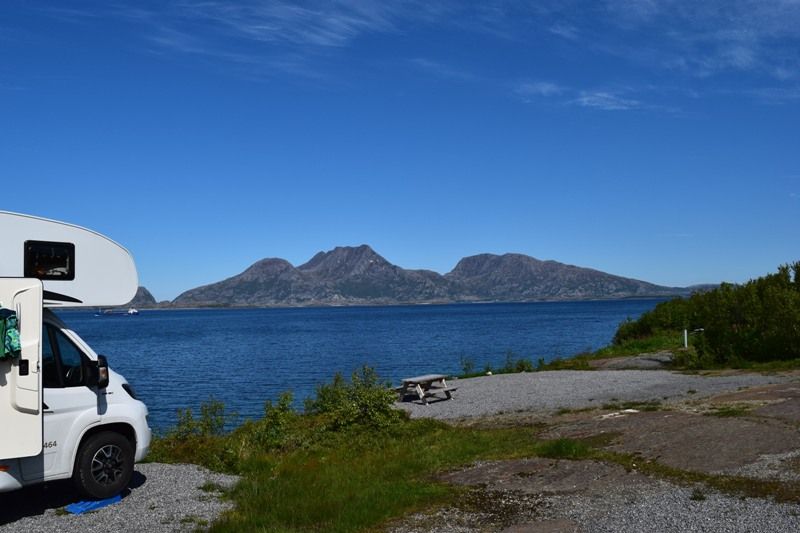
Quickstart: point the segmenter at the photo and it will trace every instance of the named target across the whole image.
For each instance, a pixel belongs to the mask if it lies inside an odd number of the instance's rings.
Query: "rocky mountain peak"
[[[509,253],[501,255],[486,253],[466,257],[460,260],[452,271],[445,276],[450,279],[467,279],[482,276],[497,274],[503,271],[515,271],[518,273],[525,270],[532,270],[541,267],[545,262],[539,260],[532,257],[521,254]]]
[[[249,267],[243,272],[236,277],[243,281],[256,281],[262,279],[280,275],[288,271],[294,270],[294,267],[286,260],[278,258],[267,258],[258,261]]]
[[[154,307],[157,303],[155,299],[148,289],[142,286],[139,286],[136,293],[134,297],[125,307]]]
[[[337,247],[330,251],[317,253],[310,261],[298,267],[300,271],[324,277],[342,278],[352,276],[359,276],[373,270],[377,270],[392,266],[387,260],[378,254],[369,245],[361,245],[356,247]]]

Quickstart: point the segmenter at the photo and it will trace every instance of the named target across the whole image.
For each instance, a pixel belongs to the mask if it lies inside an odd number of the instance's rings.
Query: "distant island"
[[[157,302],[146,288],[141,287],[130,305],[142,308],[155,307],[252,307],[359,305],[433,304],[477,302],[517,302],[660,297],[686,295],[703,287],[667,287],[549,260],[545,262],[523,254],[479,254],[461,259],[452,271],[444,275],[428,270],[409,270],[390,263],[366,244],[355,247],[337,247],[330,251],[318,253],[306,263],[296,267],[284,259],[268,258],[260,260],[241,273],[224,280],[185,291],[172,301]]]

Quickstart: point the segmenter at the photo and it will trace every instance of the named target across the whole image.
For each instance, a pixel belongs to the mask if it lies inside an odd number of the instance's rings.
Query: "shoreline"
[[[165,306],[161,307],[133,306],[116,306],[112,308],[125,309],[129,307],[135,307],[140,311],[167,311],[176,310],[180,311],[193,310],[241,310],[306,309],[361,308],[369,309],[373,308],[422,307],[436,307],[482,305],[521,305],[569,303],[587,303],[637,301],[665,301],[677,295],[666,295],[664,296],[637,296],[614,298],[571,299],[533,300],[495,301],[442,301],[403,303],[363,303],[341,304],[301,304],[297,305],[281,304],[258,306],[237,306],[233,305],[182,307]],[[88,307],[59,307],[54,310],[85,311],[93,308]]]

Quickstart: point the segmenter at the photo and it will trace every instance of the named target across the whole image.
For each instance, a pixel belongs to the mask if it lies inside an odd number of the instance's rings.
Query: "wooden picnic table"
[[[453,391],[457,390],[457,388],[447,386],[446,380],[449,376],[441,374],[429,374],[402,379],[403,385],[399,388],[401,399],[407,394],[415,393],[424,404],[428,404],[427,397],[440,393],[444,393],[447,399],[451,399]]]

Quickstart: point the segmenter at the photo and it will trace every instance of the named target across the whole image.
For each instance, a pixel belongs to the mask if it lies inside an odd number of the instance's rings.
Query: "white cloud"
[[[790,71],[797,68],[798,60],[796,52],[797,42],[800,38],[800,3],[796,0],[606,0],[610,22],[626,31],[648,32],[653,52],[660,64],[668,68],[676,68],[700,77],[706,77],[729,71],[746,71],[784,79]],[[624,56],[636,59],[639,52],[630,48],[609,46],[607,50],[617,50]],[[614,40],[615,36],[611,34],[603,40]],[[617,39],[628,37],[628,33],[622,33]]]
[[[777,104],[800,100],[800,87],[764,87],[743,92],[755,97],[765,103]]]
[[[696,77],[706,78],[730,72],[750,74],[784,80],[800,71],[800,56],[796,53],[800,42],[800,0],[599,0],[593,3],[582,0],[540,0],[528,3],[488,0],[480,8],[455,10],[448,23],[473,31],[480,31],[524,43],[529,41],[531,35],[551,34],[584,46],[591,51],[617,56],[641,67],[658,71],[680,71]]]
[[[548,81],[536,81],[534,82],[525,82],[520,84],[515,90],[517,94],[523,97],[549,97],[562,94],[565,90],[562,86]]]
[[[653,110],[673,113],[679,111],[674,108],[649,104],[628,95],[652,91],[645,87],[638,91],[630,87],[612,89],[580,90],[548,81],[522,82],[514,89],[514,93],[526,103],[533,103],[537,101],[546,101],[567,106],[573,106],[610,111]]]
[[[238,4],[223,2],[206,1],[202,2],[186,2],[180,5],[178,15],[185,19],[204,22],[228,31],[232,36],[248,40],[264,42],[279,42],[329,47],[343,46],[360,35],[369,32],[391,29],[391,9],[367,2],[324,2],[312,3],[305,6],[287,2],[249,2]]]
[[[612,16],[628,23],[633,22],[649,21],[665,9],[666,6],[672,2],[661,0],[605,0],[606,7]]]
[[[797,72],[791,69],[779,65],[774,67],[773,66],[772,75],[777,79],[783,81],[791,80],[797,76]]]
[[[644,106],[640,101],[629,98],[624,98],[618,95],[608,92],[601,91],[593,92],[582,91],[578,97],[571,102],[582,107],[586,107],[610,111],[623,111],[636,109],[640,109]]]
[[[569,40],[577,40],[579,37],[579,32],[578,28],[572,25],[559,23],[549,27],[548,31],[553,34]]]
[[[292,0],[174,0],[149,9],[129,0],[115,1],[105,7],[50,9],[51,15],[65,19],[89,19],[101,11],[143,26],[146,38],[165,51],[203,55],[219,61],[265,65],[280,70],[284,64],[299,72],[324,71],[364,37],[386,33],[401,38],[416,29],[472,34],[466,38],[504,40],[530,48],[557,43],[555,54],[568,49],[567,62],[581,54],[615,56],[638,68],[673,76],[680,85],[684,74],[705,83],[719,74],[749,75],[753,86],[785,83],[800,78],[800,0],[574,0],[538,0],[534,2],[491,0],[475,4],[444,0],[429,2],[421,0],[308,0],[300,3]],[[635,108],[638,101],[619,95],[625,91],[603,91],[583,94],[573,91],[574,102],[587,107],[626,109]],[[440,77],[456,80],[476,79],[475,67],[466,59],[457,67],[447,66],[450,60],[438,61],[423,57],[411,63]],[[562,97],[570,91],[550,82],[534,82],[517,86],[514,93],[525,99]],[[602,87],[614,82],[599,75],[591,81]]]
[[[735,44],[726,48],[721,51],[720,55],[728,65],[740,69],[748,69],[753,67],[756,63],[756,52],[753,48],[739,44]]]
[[[21,91],[25,90],[25,87],[21,85],[0,80],[0,90],[9,91]]]
[[[420,69],[445,79],[465,81],[474,81],[479,77],[468,71],[450,66],[443,63],[424,58],[415,58],[410,60],[413,65]]]
[[[260,79],[286,73],[308,79],[325,79],[329,82],[334,81],[330,74],[337,60],[347,57],[345,50],[361,37],[381,33],[400,33],[408,22],[426,23],[443,18],[444,7],[419,0],[401,0],[389,3],[376,0],[312,0],[301,3],[285,0],[243,0],[235,3],[218,0],[177,0],[150,11],[137,5],[117,5],[107,8],[110,14],[142,25],[145,30],[143,37],[158,48],[155,52],[174,52],[193,55],[232,67],[246,77]],[[466,78],[469,74],[441,68],[438,75]],[[418,64],[419,68],[434,67],[431,61],[428,65]]]
[[[192,55],[212,61],[221,67],[231,67],[244,77],[260,79],[286,73],[308,79],[329,79],[326,66],[337,51],[348,47],[358,38],[373,33],[395,32],[401,22],[407,19],[425,20],[436,13],[436,9],[416,0],[386,3],[375,0],[312,0],[301,4],[287,0],[246,0],[234,3],[217,0],[177,0],[157,8],[143,8],[138,4],[113,4],[105,8],[107,14],[140,25],[144,30],[141,36],[153,46],[148,50],[158,53],[174,52]],[[63,17],[76,15],[57,11],[50,14]]]

